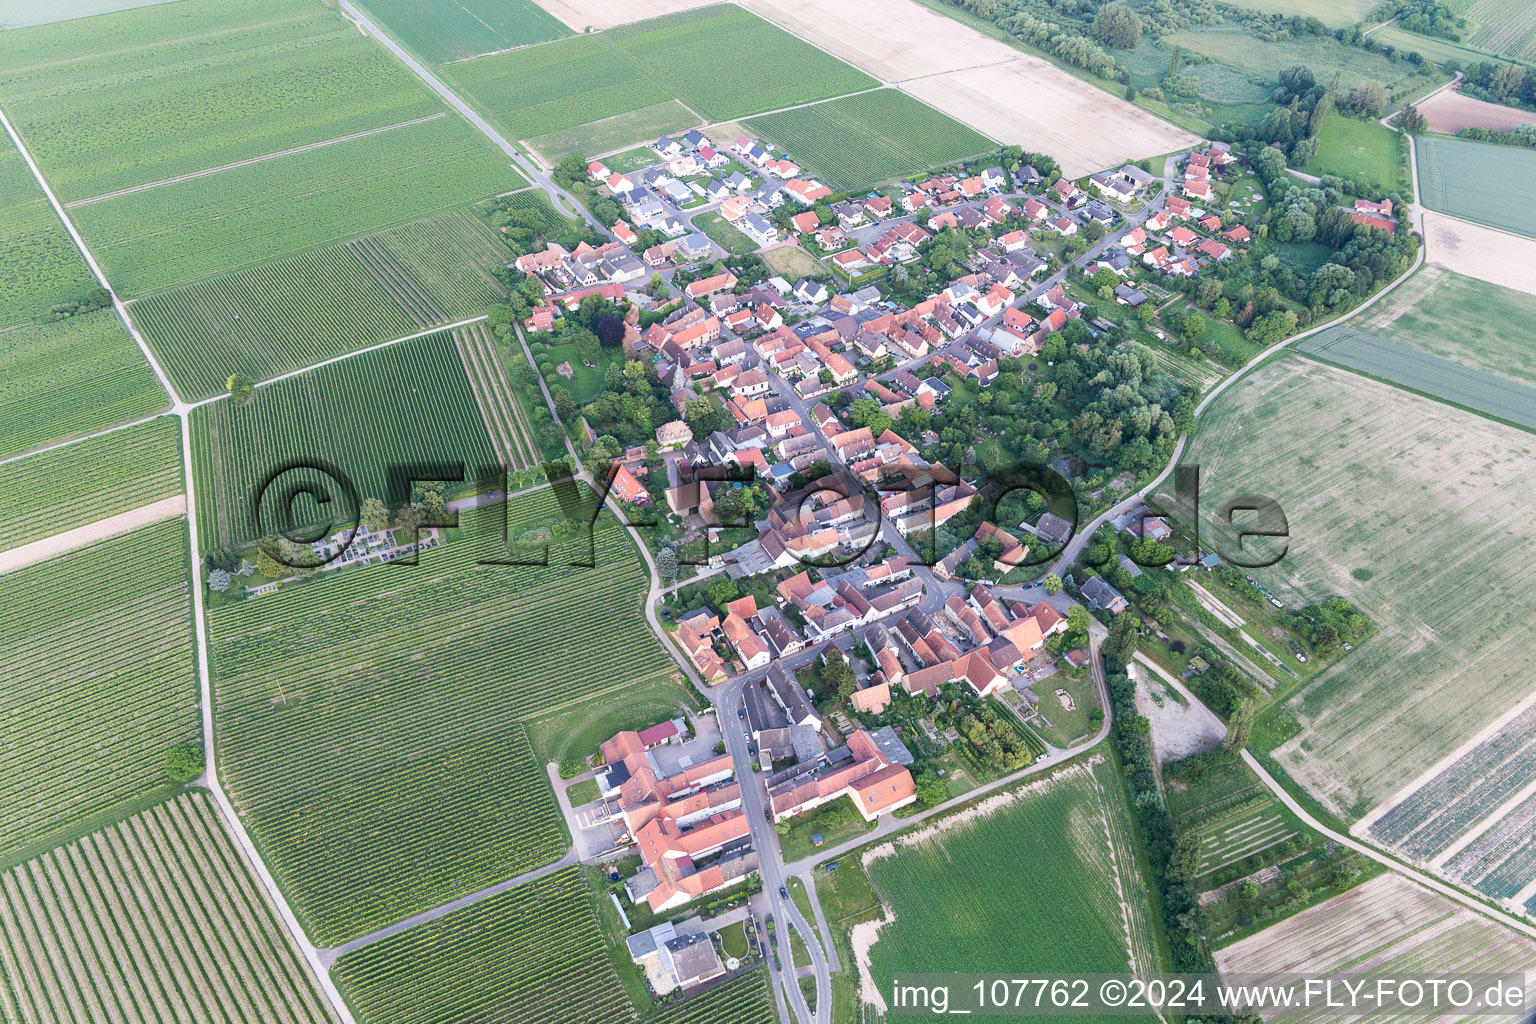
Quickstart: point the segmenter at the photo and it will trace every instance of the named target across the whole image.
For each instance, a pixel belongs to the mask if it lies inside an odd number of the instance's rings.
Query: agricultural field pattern
[[[1315,982],[1500,976],[1507,1011],[1449,1003],[1382,1016],[1455,1024],[1536,1016],[1536,151],[1536,7],[1516,0],[1171,0],[0,0],[0,1024],[884,1024],[959,1016],[1068,1017],[1099,1021],[1358,1024],[1370,1011],[1317,1001]],[[1133,987],[1159,977],[1276,982],[1285,994],[1256,1005],[1118,1006],[1094,975]]]

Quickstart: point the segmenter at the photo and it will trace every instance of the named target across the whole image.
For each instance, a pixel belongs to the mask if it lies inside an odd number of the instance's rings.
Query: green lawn
[[[717,212],[694,217],[693,226],[731,254],[740,255],[752,252],[757,249],[757,245],[753,240],[726,221]]]
[[[1375,121],[1364,121],[1330,113],[1318,134],[1319,148],[1315,158],[1304,168],[1308,173],[1320,175],[1329,174],[1380,186],[1390,191],[1404,191],[1408,186],[1406,162],[1401,153],[1398,134]]]
[[[740,921],[722,928],[718,931],[725,956],[740,959],[744,958],[749,950],[749,945],[745,930],[745,921]]]
[[[663,671],[593,705],[581,705],[528,722],[528,735],[539,764],[557,763],[563,777],[571,777],[585,770],[587,756],[595,754],[599,745],[619,731],[644,728],[678,716],[693,701],[676,680],[676,672]]]
[[[597,782],[591,779],[587,779],[568,787],[566,794],[568,802],[574,807],[579,807],[598,800],[601,794]]]
[[[823,847],[833,847],[862,835],[875,827],[873,823],[863,820],[849,797],[844,797],[811,811],[786,819],[789,828],[779,836],[783,858],[788,863],[812,856],[819,848],[813,843],[812,835],[819,833],[823,836]]]

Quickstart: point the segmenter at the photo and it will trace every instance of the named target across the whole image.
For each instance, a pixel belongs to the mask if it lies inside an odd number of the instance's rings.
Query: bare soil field
[[[1379,633],[1300,688],[1283,705],[1299,732],[1273,752],[1280,766],[1335,812],[1351,820],[1362,815],[1529,695],[1536,669],[1531,623],[1536,620],[1536,567],[1526,555],[1536,543],[1536,524],[1528,514],[1536,495],[1529,467],[1536,458],[1536,437],[1353,373],[1292,356],[1265,365],[1222,395],[1207,412],[1185,461],[1201,464],[1202,508],[1215,509],[1225,498],[1244,493],[1266,494],[1281,504],[1289,523],[1288,549],[1274,577],[1291,607],[1338,595],[1348,598],[1378,625]],[[1219,553],[1232,553],[1208,512],[1202,527]]]
[[[1536,943],[1393,873],[1376,877],[1339,896],[1215,952],[1217,967],[1225,975],[1269,973],[1322,974],[1361,977],[1398,973],[1513,973],[1526,971],[1536,957]],[[1292,1010],[1287,1013],[1263,1012],[1264,1019],[1305,1020],[1316,1024],[1359,1019],[1359,1013],[1342,1008],[1332,1012]],[[1444,1023],[1466,1018],[1454,1014],[1435,1018]],[[1527,975],[1527,998],[1536,987]]]
[[[1130,159],[1160,154],[1196,144],[1198,138],[1041,59],[1024,53],[911,0],[745,0],[749,9],[887,82],[899,84],[904,91],[999,142],[1051,154],[1073,178]]]
[[[1469,97],[1453,89],[1446,89],[1416,108],[1427,118],[1429,131],[1453,135],[1466,127],[1481,127],[1505,131],[1513,130],[1523,124],[1536,122],[1536,113],[1509,107]]]
[[[1423,214],[1427,256],[1430,264],[1457,273],[1536,295],[1536,240],[1473,224],[1430,211]]]
[[[594,31],[711,5],[719,0],[535,0],[539,6],[577,32],[583,32],[590,28]]]

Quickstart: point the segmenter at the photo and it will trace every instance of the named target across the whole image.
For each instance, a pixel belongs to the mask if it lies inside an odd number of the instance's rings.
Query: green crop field
[[[567,842],[543,767],[535,763],[521,721],[655,676],[668,662],[639,613],[647,576],[625,531],[602,519],[589,553],[584,543],[552,546],[548,566],[480,564],[491,557],[507,560],[507,546],[497,540],[499,505],[461,513],[462,534],[445,546],[422,554],[420,567],[380,566],[344,569],[274,594],[216,607],[211,615],[222,754],[228,783],[284,885],[320,942],[339,941],[557,858]],[[515,540],[532,531],[548,531],[561,515],[552,490],[516,499],[507,532]],[[578,548],[597,568],[568,566]]]
[[[259,381],[366,346],[478,314],[505,296],[489,269],[506,262],[510,254],[495,232],[466,209],[396,227],[349,243],[308,252],[146,296],[133,304],[132,314],[182,395],[199,398],[223,392],[230,373],[243,371]]]
[[[209,794],[187,794],[10,870],[0,882],[0,960],[24,1020],[105,1021],[238,1020],[246,1024],[329,1024],[335,1017],[227,832]]]
[[[182,493],[179,423],[173,417],[161,417],[143,424],[0,465],[0,551],[146,505]]]
[[[434,3],[429,0],[368,0],[366,7],[388,31],[428,63],[439,64],[487,53],[563,37],[571,34],[564,24],[530,0],[458,0],[451,4]]]
[[[1536,387],[1518,383],[1409,346],[1372,335],[1346,325],[1330,328],[1301,342],[1298,349],[1321,360],[1395,383],[1423,394],[1536,431]]]
[[[74,208],[71,214],[115,288],[126,294],[142,294],[310,247],[323,245],[447,210],[527,183],[468,123],[457,117],[445,117],[408,127]]]
[[[670,1006],[654,1018],[657,1024],[771,1024],[779,1019],[766,968],[748,972]]]
[[[1506,59],[1442,38],[1429,36],[1403,30],[1394,24],[1385,26],[1371,33],[1371,38],[1383,45],[1389,45],[1406,52],[1417,52],[1426,59],[1438,63],[1454,60],[1460,61],[1463,65],[1486,61],[1498,64],[1511,63]]]
[[[44,317],[55,304],[84,300],[98,285],[19,153],[7,137],[0,144],[0,247],[7,255],[0,267],[0,329]]]
[[[1536,296],[1433,267],[1428,265],[1350,322],[1366,332],[1519,383],[1536,386]]]
[[[884,925],[870,952],[871,972],[881,992],[891,992],[890,979],[920,963],[927,972],[1031,971],[1136,972],[1158,969],[1148,894],[1136,866],[1122,784],[1111,765],[1079,765],[1056,774],[981,817],[953,825],[927,838],[909,838],[891,855],[865,861],[869,878],[894,913],[895,921]],[[1050,942],[1024,941],[1024,936],[1050,936]],[[1007,874],[1006,884],[999,883],[999,870]]]
[[[841,191],[865,188],[997,149],[993,141],[898,90],[883,89],[747,120],[748,130],[773,142],[829,187]]]
[[[184,524],[176,518],[0,575],[0,661],[7,667],[0,685],[0,716],[7,724],[7,741],[0,753],[0,850],[13,850],[53,833],[83,817],[139,796],[164,782],[165,756],[171,745],[199,737],[197,691],[193,667],[188,565]]]
[[[1427,136],[1415,141],[1422,203],[1430,209],[1498,229],[1536,238],[1536,199],[1526,186],[1536,175],[1536,150],[1482,143],[1441,136]]]
[[[672,90],[677,98],[712,122],[728,120],[759,112],[875,87],[879,83],[863,72],[749,12],[731,4],[722,4],[614,28],[603,34],[612,44]],[[742,74],[744,54],[758,67],[774,69],[770,74]]]
[[[270,0],[256,5],[237,0],[186,0],[98,17],[84,31],[78,22],[51,25],[0,34],[0,95],[6,96],[6,110],[62,201],[66,202],[430,115],[444,108],[398,61],[326,6],[307,0]]]
[[[1202,499],[1217,503],[1235,494],[1266,494],[1280,504],[1290,524],[1285,559],[1265,575],[1271,590],[1292,607],[1343,595],[1381,630],[1282,701],[1274,728],[1284,740],[1272,755],[1280,768],[1341,816],[1358,817],[1477,733],[1529,692],[1536,654],[1519,639],[1536,614],[1536,567],[1521,554],[1536,544],[1536,525],[1526,513],[1536,499],[1536,486],[1526,469],[1536,457],[1536,441],[1530,434],[1304,357],[1288,356],[1271,361],[1222,394],[1207,411],[1185,458],[1202,466]],[[1207,541],[1220,555],[1238,549],[1218,529]],[[1251,541],[1244,547],[1261,558],[1265,552]],[[1474,565],[1479,576],[1471,583],[1466,567]]]
[[[516,139],[527,139],[576,128],[601,119],[674,101],[673,95],[646,74],[631,60],[608,44],[605,33],[594,33],[450,65],[442,70],[443,75],[481,105]],[[631,142],[647,141],[659,133],[651,130],[648,135],[637,135]],[[690,116],[672,127],[682,129],[696,121]]]
[[[533,141],[540,154],[552,161],[567,153],[591,154],[620,149],[706,121],[717,121],[874,87],[876,80],[739,7],[719,5],[449,65],[443,73],[473,98],[515,138]],[[744,52],[760,65],[775,67],[779,74],[743,76],[737,72]]]
[[[1319,150],[1305,168],[1308,173],[1319,175],[1328,174],[1380,186],[1389,191],[1403,191],[1407,187],[1409,174],[1405,158],[1399,150],[1399,135],[1374,120],[1368,122],[1331,113],[1325,120],[1318,136]]]
[[[441,333],[370,352],[256,389],[249,401],[223,401],[201,406],[192,413],[193,460],[199,494],[199,533],[204,545],[249,543],[272,528],[270,520],[259,524],[253,504],[260,487],[274,472],[296,460],[324,458],[348,475],[362,497],[386,498],[386,468],[393,465],[463,461],[467,472],[497,463],[461,361],[450,335]],[[354,510],[338,511],[338,519]]]
[[[1536,9],[1523,0],[1475,0],[1464,12],[1469,21],[1478,24],[1481,28],[1467,41],[1472,45],[1482,49],[1527,61],[1536,61]]]
[[[51,323],[15,327],[0,333],[0,455],[13,454],[54,440],[154,414],[170,404],[149,366],[114,311],[104,310]]]
[[[631,1003],[609,960],[589,889],[579,867],[571,867],[496,895],[437,920],[344,955],[335,962],[332,973],[363,1024],[403,1024],[407,1022],[463,1020],[538,1022],[542,1024],[618,1024],[635,1018]]]

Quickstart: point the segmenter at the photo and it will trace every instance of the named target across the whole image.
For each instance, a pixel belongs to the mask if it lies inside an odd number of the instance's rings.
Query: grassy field
[[[739,255],[752,252],[758,248],[756,242],[733,226],[717,213],[708,213],[696,217],[692,225],[729,253]]]
[[[670,99],[653,105],[612,115],[595,121],[541,135],[529,140],[528,145],[551,166],[567,155],[589,156],[628,146],[638,139],[654,139],[660,135],[678,132],[696,124],[698,120],[679,100]],[[643,167],[656,163],[659,159],[654,152],[645,148],[648,158],[638,166]]]
[[[1318,136],[1319,146],[1317,154],[1304,169],[1309,173],[1319,175],[1328,174],[1380,186],[1389,191],[1402,191],[1407,188],[1409,172],[1399,148],[1399,135],[1375,121],[1363,121],[1332,113],[1324,122]]]
[[[722,4],[614,28],[604,34],[618,50],[629,55],[641,69],[665,83],[677,98],[712,122],[840,95],[879,84],[870,76],[749,12],[730,4]],[[741,60],[747,54],[756,67],[774,69],[772,74],[741,74]]]
[[[898,90],[883,89],[747,120],[749,131],[773,142],[830,187],[843,191],[864,188],[915,174],[932,167],[953,163],[997,148],[988,138]]]
[[[571,34],[564,24],[530,0],[471,0],[446,5],[430,3],[426,0],[368,0],[366,7],[389,32],[428,63],[440,64],[481,54],[555,39]]]
[[[115,288],[124,294],[137,295],[420,218],[526,184],[468,123],[457,117],[446,117],[396,130],[75,208],[71,214]]]
[[[774,272],[784,277],[793,284],[802,277],[827,273],[824,266],[797,244],[779,246],[765,251],[761,254],[764,261]]]
[[[1415,141],[1422,202],[1427,208],[1501,230],[1536,238],[1536,201],[1523,186],[1536,174],[1536,151],[1438,136],[1427,136]]]
[[[19,326],[0,332],[0,455],[9,455],[59,439],[154,414],[170,405],[168,398],[116,313],[108,309],[51,323]]]
[[[182,493],[179,424],[173,417],[162,417],[140,425],[45,453],[0,465],[0,551],[8,549]]]
[[[1536,495],[1525,470],[1536,450],[1530,435],[1372,380],[1301,358],[1287,356],[1259,369],[1209,407],[1185,459],[1202,465],[1203,499],[1218,505],[1228,495],[1260,492],[1278,501],[1289,521],[1288,554],[1265,574],[1272,591],[1293,606],[1343,595],[1381,628],[1376,635],[1285,700],[1274,730],[1289,738],[1273,755],[1280,766],[1337,814],[1358,816],[1473,735],[1529,690],[1536,659],[1524,637],[1536,604],[1536,570],[1521,556],[1536,535],[1526,513]],[[1236,548],[1213,529],[1207,543],[1219,552]],[[1464,568],[1476,564],[1476,580]]]
[[[325,458],[349,477],[361,497],[386,498],[386,467],[411,463],[464,462],[467,472],[497,463],[456,348],[448,334],[438,334],[361,355],[256,390],[249,401],[222,401],[200,407],[192,413],[193,461],[199,489],[200,535],[205,545],[247,543],[274,529],[270,521],[259,521],[254,504],[261,487],[272,474],[298,460]],[[340,508],[334,515],[338,521],[354,510]]]
[[[1270,14],[1280,14],[1286,16],[1315,17],[1331,28],[1344,27],[1360,21],[1378,5],[1374,0],[1346,0],[1336,3],[1325,0],[1239,0],[1235,5],[1244,9]]]
[[[1328,362],[1398,384],[1410,389],[1536,432],[1536,387],[1467,367],[1460,363],[1343,325],[1332,327],[1299,343],[1298,350]]]
[[[1017,795],[989,799],[934,834],[898,839],[900,848],[882,857],[883,846],[863,856],[868,876],[896,919],[882,927],[870,952],[871,973],[882,992],[889,992],[891,976],[912,970],[915,963],[932,972],[1001,970],[1114,972],[1155,970],[1156,956],[1151,912],[1131,847],[1131,824],[1122,798],[1123,786],[1109,764],[1068,768]],[[1050,942],[1020,942],[1023,935],[1051,936]],[[1001,865],[1014,865],[1004,885],[997,875]]]
[[[30,1020],[237,1020],[254,1024],[325,1024],[336,1019],[221,822],[211,797],[202,791],[176,799],[7,872],[0,893],[0,956],[23,1014]]]
[[[1536,60],[1536,11],[1521,0],[1475,0],[1465,11],[1466,18],[1481,27],[1468,41],[1473,46],[1526,61]]]
[[[309,0],[271,0],[255,6],[238,0],[189,0],[93,18],[86,32],[77,24],[65,23],[0,34],[0,93],[6,96],[6,110],[62,200],[66,202],[430,115],[444,109],[405,67],[329,8]],[[262,175],[281,177],[281,161],[267,165]]]
[[[630,1002],[608,959],[589,890],[577,866],[515,888],[441,918],[429,926],[415,928],[339,958],[332,973],[363,1024],[397,1024],[428,1020],[540,1021],[549,1024],[618,1024],[634,1019]]]
[[[296,906],[322,941],[338,941],[556,858],[567,843],[552,793],[520,722],[655,676],[667,659],[638,614],[646,577],[627,535],[607,519],[594,535],[595,570],[566,565],[573,548],[553,547],[549,567],[480,564],[486,558],[508,556],[496,537],[498,505],[461,515],[462,537],[422,556],[420,566],[346,569],[283,592],[214,608],[211,617],[222,750],[228,783]],[[508,530],[514,539],[559,521],[559,507],[549,490],[516,500]]]
[[[539,764],[557,763],[562,777],[572,777],[586,770],[586,758],[595,753],[599,745],[620,731],[628,729],[638,730],[678,716],[690,704],[689,693],[679,684],[677,672],[665,671],[648,681],[635,683],[623,691],[594,705],[580,704],[528,722],[526,731]]]
[[[1396,974],[1432,975],[1444,972],[1523,972],[1536,954],[1536,943],[1395,874],[1383,874],[1333,899],[1216,952],[1217,967],[1224,973],[1293,973],[1320,976],[1345,972],[1365,978]],[[1310,1012],[1306,1018],[1330,1024],[1356,1018],[1349,1012]],[[1298,1019],[1299,1014],[1286,1014],[1280,1020]]]
[[[1456,60],[1464,65],[1486,61],[1498,64],[1511,63],[1503,58],[1450,40],[1420,34],[1403,30],[1396,25],[1388,25],[1371,33],[1371,38],[1384,45],[1390,45],[1404,51],[1417,52],[1426,59],[1438,63]]]
[[[259,381],[373,344],[479,314],[505,294],[488,270],[511,256],[493,230],[468,210],[456,210],[335,246],[315,250],[149,295],[133,303],[132,314],[183,396],[205,397],[225,391],[228,374],[241,371]]]
[[[1180,45],[1185,49],[1201,53],[1268,84],[1275,85],[1279,69],[1300,64],[1310,68],[1318,81],[1327,84],[1337,72],[1341,88],[1348,89],[1373,79],[1384,82],[1391,91],[1415,69],[1406,63],[1396,64],[1384,57],[1356,47],[1346,46],[1329,36],[1304,36],[1281,41],[1264,41],[1248,33],[1235,23],[1204,30],[1184,30],[1162,37],[1164,46]]]
[[[197,688],[194,676],[185,531],[181,520],[169,520],[0,576],[0,615],[7,627],[0,639],[0,659],[7,667],[0,689],[0,715],[7,723],[7,741],[0,753],[0,850],[12,850],[54,833],[80,819],[137,797],[165,783],[165,756],[171,745],[199,738]]]

